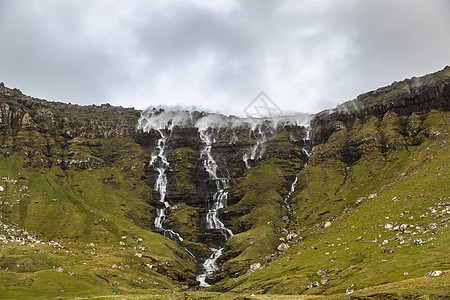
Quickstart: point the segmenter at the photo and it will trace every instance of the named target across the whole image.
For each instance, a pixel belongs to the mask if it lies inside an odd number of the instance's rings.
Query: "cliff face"
[[[50,133],[56,135],[61,135],[68,138],[82,137],[101,138],[120,137],[133,135],[136,122],[141,112],[130,108],[115,107],[108,104],[98,106],[94,105],[88,106],[83,106],[47,101],[30,97],[22,94],[19,89],[12,89],[6,88],[2,82],[0,85],[0,96],[2,99],[1,107],[0,124],[4,127],[10,126],[16,128],[33,128],[43,133]]]
[[[50,102],[26,96],[16,89],[12,90],[0,85],[0,125],[2,144],[1,151],[3,155],[8,156],[18,152],[26,156],[29,164],[35,166],[59,166],[63,169],[72,168],[86,168],[107,163],[114,159],[114,151],[95,151],[110,140],[121,138],[133,138],[135,133],[135,125],[141,112],[135,110],[107,105],[95,106],[82,106]]]
[[[238,234],[259,226],[264,220],[270,220],[265,216],[254,222],[257,217],[253,208],[258,207],[266,211],[268,202],[273,202],[269,205],[282,208],[283,204],[281,200],[286,192],[284,184],[294,180],[296,172],[300,170],[307,160],[307,156],[301,149],[309,146],[307,123],[310,116],[300,116],[275,120],[250,120],[205,113],[194,113],[186,111],[177,111],[151,110],[144,113],[138,122],[137,140],[151,155],[149,171],[152,175],[150,181],[155,183],[152,205],[164,211],[164,222],[156,230],[178,241],[179,239],[173,232],[180,235],[183,239],[182,243],[195,255],[201,264],[212,254],[210,248],[217,249],[225,245],[231,233]],[[245,195],[250,188],[246,179],[259,164],[266,164],[272,174],[275,170],[281,176],[276,188],[277,199],[262,199],[259,204],[251,197],[246,199]],[[226,248],[225,255],[219,259],[234,257],[239,250]],[[221,196],[223,201],[219,210],[215,208]],[[267,185],[261,191],[273,186],[269,177]],[[157,187],[164,183],[163,191]],[[251,217],[252,221],[243,221]],[[217,218],[214,223],[210,218]],[[163,165],[167,159],[167,166]]]
[[[82,106],[50,102],[26,96],[16,89],[12,90],[0,85],[0,92],[0,187],[0,210],[2,230],[0,238],[4,245],[18,245],[25,250],[13,248],[3,248],[2,257],[6,253],[12,259],[0,260],[2,278],[10,278],[14,284],[1,286],[7,290],[23,282],[25,288],[29,286],[29,277],[50,295],[54,286],[81,286],[92,292],[101,290],[112,292],[115,286],[128,289],[156,286],[171,288],[191,281],[197,272],[197,262],[182,252],[182,248],[175,243],[166,243],[166,238],[152,232],[152,214],[155,209],[151,206],[153,190],[146,167],[151,157],[135,140],[135,127],[141,112],[135,110],[107,105],[97,106]],[[43,293],[38,289],[34,292],[36,297]],[[61,272],[55,272],[54,266],[60,266]],[[30,247],[34,248],[31,254],[27,251]]]
[[[381,120],[386,113],[395,113],[402,116],[409,116],[414,113],[417,114],[422,114],[434,109],[448,111],[450,107],[450,67],[446,66],[442,71],[422,77],[409,79],[400,82],[396,82],[389,86],[385,87],[360,95],[354,100],[346,102],[338,106],[334,109],[321,112],[316,115],[311,123],[314,135],[314,144],[321,144],[325,143],[331,134],[343,126],[351,126],[356,120],[369,116],[374,116]]]
[[[0,204],[1,221],[4,226],[0,239],[14,245],[26,241],[15,249],[5,245],[0,251],[15,258],[0,260],[0,275],[22,288],[29,288],[26,278],[30,277],[49,293],[56,296],[46,284],[49,277],[77,294],[76,284],[81,284],[89,291],[113,292],[131,290],[166,289],[175,290],[216,283],[209,289],[222,291],[301,294],[328,294],[343,293],[356,282],[359,289],[404,280],[393,269],[419,277],[431,267],[448,270],[448,266],[441,263],[449,235],[445,229],[448,224],[448,132],[450,92],[450,67],[420,78],[409,79],[362,95],[331,110],[315,114],[264,120],[243,119],[201,112],[150,110],[144,112],[109,105],[83,106],[50,102],[33,98],[0,85]],[[415,258],[408,268],[399,263],[405,257]],[[61,265],[63,276],[54,276],[53,266]],[[38,251],[31,256],[22,253],[30,245]],[[50,264],[42,261],[42,252],[49,257]],[[384,262],[384,269],[378,269],[380,260]],[[195,277],[205,275],[204,280]]]

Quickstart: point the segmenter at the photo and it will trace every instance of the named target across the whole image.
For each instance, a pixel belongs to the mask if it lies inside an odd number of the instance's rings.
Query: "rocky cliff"
[[[391,85],[360,95],[355,99],[339,105],[335,108],[318,113],[314,118],[311,125],[314,129],[314,144],[323,144],[328,138],[340,125],[351,126],[356,120],[369,116],[374,116],[380,119],[387,113],[395,113],[402,116],[409,116],[414,113],[417,114],[422,114],[434,109],[448,111],[450,107],[449,101],[450,93],[450,82],[448,78],[450,67],[446,66],[442,71],[424,76],[419,78],[415,77],[399,82],[395,82]]]
[[[428,285],[420,279],[427,271],[442,270],[444,275],[435,279],[429,295],[445,296],[448,265],[445,260],[450,208],[448,201],[448,134],[450,87],[450,68],[419,78],[408,79],[360,96],[335,108],[312,116],[302,115],[263,120],[245,119],[201,112],[150,109],[144,112],[109,105],[79,106],[36,99],[0,85],[0,183],[1,247],[0,274],[6,280],[0,292],[10,296],[80,294],[81,285],[85,294],[180,290],[188,290],[211,284],[210,291],[246,292],[280,294],[353,294],[362,297],[388,291],[393,298],[421,294],[420,289],[404,288],[413,280],[419,288]]]

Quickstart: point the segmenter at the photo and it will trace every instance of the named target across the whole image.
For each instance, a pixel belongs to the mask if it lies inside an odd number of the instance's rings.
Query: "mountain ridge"
[[[3,225],[0,272],[7,281],[0,289],[3,298],[67,295],[71,296],[174,290],[192,293],[192,297],[200,296],[195,278],[202,270],[202,265],[211,253],[209,248],[224,247],[224,252],[217,260],[218,270],[206,280],[211,284],[210,291],[233,293],[282,294],[319,294],[341,298],[351,289],[353,295],[370,295],[372,286],[382,289],[387,280],[399,286],[390,296],[421,295],[417,290],[400,288],[402,280],[419,280],[431,267],[442,268],[443,274],[433,279],[437,286],[429,291],[433,297],[445,296],[445,280],[448,268],[445,258],[445,244],[448,239],[448,189],[445,184],[448,173],[448,114],[450,91],[450,67],[420,78],[412,78],[359,96],[354,100],[314,115],[309,123],[286,118],[281,120],[248,120],[200,112],[179,112],[163,118],[170,110],[148,110],[149,115],[137,110],[106,105],[83,106],[48,102],[23,95],[19,90],[0,86],[1,178],[1,213]],[[226,189],[228,204],[217,212],[219,220],[235,234],[226,241],[220,239],[220,230],[208,229],[204,221],[208,213],[208,203],[218,191],[204,164],[207,144],[200,134],[210,137],[210,154],[217,165],[217,175],[230,181]],[[161,203],[156,186],[158,171],[151,162],[162,136],[168,137],[162,153],[170,162],[166,170],[168,208],[163,227],[180,233],[184,241],[172,241],[155,232],[155,214]],[[386,271],[398,267],[404,256],[416,258],[415,264],[403,272],[414,276],[387,273],[374,262],[385,260]],[[324,262],[318,250],[337,246],[332,261]],[[387,212],[389,219],[381,220],[370,211]],[[432,221],[414,224],[405,216]],[[176,121],[186,113],[189,122]],[[38,239],[46,240],[45,244],[35,243]],[[372,272],[363,278],[359,273]],[[222,121],[209,123],[214,118]]]

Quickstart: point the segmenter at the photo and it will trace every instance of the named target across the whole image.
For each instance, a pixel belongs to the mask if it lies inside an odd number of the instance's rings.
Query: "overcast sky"
[[[107,103],[142,109],[149,106],[166,105],[194,106],[228,114],[243,115],[243,110],[262,90],[284,111],[317,112],[354,98],[359,94],[413,76],[419,76],[439,70],[450,64],[450,0],[310,0],[284,1],[244,0],[240,1],[210,0],[151,0],[94,0],[84,1],[38,0],[0,0],[0,79],[9,87],[15,87],[32,96],[52,100],[82,104]]]

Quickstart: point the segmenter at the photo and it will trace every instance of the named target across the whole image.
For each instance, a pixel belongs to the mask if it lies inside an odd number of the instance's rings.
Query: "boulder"
[[[433,271],[429,272],[424,275],[426,277],[436,277],[442,274],[442,271],[434,270],[436,271]]]

